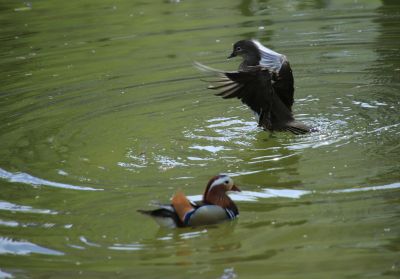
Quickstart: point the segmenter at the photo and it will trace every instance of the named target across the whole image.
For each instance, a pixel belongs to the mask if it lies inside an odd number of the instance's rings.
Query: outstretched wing
[[[273,99],[273,90],[271,82],[271,75],[267,69],[260,67],[252,67],[245,71],[238,71],[226,72],[211,68],[195,61],[195,67],[216,77],[218,79],[207,81],[211,83],[208,88],[213,90],[217,90],[216,96],[220,96],[225,99],[234,98],[238,98],[255,112],[259,118],[259,122],[269,120]]]
[[[274,91],[289,110],[291,111],[292,106],[294,101],[294,81],[292,71],[289,63],[285,55],[281,54],[270,49],[264,46],[256,40],[252,40],[257,47],[260,53],[261,58],[260,65],[268,69],[272,72],[272,84]]]
[[[274,73],[272,76],[273,83],[272,85],[274,90],[281,100],[290,111],[294,102],[294,80],[291,68],[289,62],[285,59],[278,73]]]
[[[276,89],[271,81],[271,76],[269,70],[263,67],[257,66],[253,67],[249,67],[245,70],[227,72],[214,69],[199,63],[195,61],[194,65],[199,69],[217,78],[213,80],[207,80],[212,84],[207,88],[220,91],[214,95],[220,96],[225,99],[233,98],[237,98],[250,107],[258,118],[258,124],[267,130],[284,130],[289,131],[295,134],[301,134],[309,132],[310,128],[302,123],[294,120],[291,110],[291,105],[293,102],[293,91],[289,92],[288,98],[284,98],[281,94],[286,94],[283,89],[278,88]],[[275,91],[282,90],[279,92]]]

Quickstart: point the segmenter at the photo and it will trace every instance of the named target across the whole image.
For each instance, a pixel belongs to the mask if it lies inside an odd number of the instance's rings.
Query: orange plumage
[[[184,193],[179,191],[173,196],[172,200],[172,204],[175,209],[176,212],[181,221],[184,221],[185,217],[186,214],[194,209],[190,202],[184,194]]]

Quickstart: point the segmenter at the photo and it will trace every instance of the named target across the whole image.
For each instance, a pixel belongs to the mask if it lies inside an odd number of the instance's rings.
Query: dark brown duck
[[[292,71],[289,62],[285,56],[267,48],[259,42],[255,40],[241,40],[234,44],[232,54],[227,58],[242,56],[243,60],[239,67],[238,71],[228,72],[217,70],[206,66],[196,62],[195,66],[201,70],[208,72],[218,77],[218,79],[211,82],[209,89],[220,91],[214,95],[220,96],[225,99],[234,98],[238,98],[251,109],[254,113],[259,126],[265,130],[274,131],[289,131],[295,134],[302,134],[310,132],[311,128],[303,123],[295,120],[292,112],[292,108],[294,101],[294,81]]]

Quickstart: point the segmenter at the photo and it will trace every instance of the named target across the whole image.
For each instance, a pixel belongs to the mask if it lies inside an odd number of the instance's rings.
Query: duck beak
[[[230,191],[234,191],[241,192],[241,190],[235,185],[233,185]]]
[[[229,59],[237,56],[235,52],[233,52],[230,54],[231,55],[226,58]]]

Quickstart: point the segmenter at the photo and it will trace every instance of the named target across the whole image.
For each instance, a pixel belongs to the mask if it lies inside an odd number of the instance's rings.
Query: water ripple
[[[7,278],[15,278],[9,273],[7,273],[3,271],[0,269],[0,278],[6,279]]]
[[[57,212],[52,210],[46,209],[35,209],[30,206],[20,205],[15,204],[5,201],[0,201],[0,210],[5,210],[15,212],[33,213],[44,214],[51,214],[53,215],[58,214]]]
[[[262,188],[260,192],[250,191],[244,191],[232,193],[228,195],[235,201],[250,202],[256,202],[260,199],[269,198],[283,198],[298,199],[306,195],[315,194],[337,194],[346,193],[363,192],[383,190],[400,189],[400,182],[396,182],[391,184],[383,185],[344,189],[323,191],[316,191],[292,189],[282,189]],[[202,200],[202,195],[192,195],[187,197],[194,202]]]
[[[207,233],[207,231],[205,228],[204,230],[191,232],[182,233],[178,236],[182,239],[189,239],[198,237],[203,234]]]
[[[144,246],[146,245],[138,243],[126,244],[119,244],[117,243],[107,248],[112,250],[127,251],[135,251],[142,250],[146,247]]]
[[[193,128],[183,131],[184,136],[192,140],[205,140],[211,143],[219,142],[223,144],[228,143],[244,146],[248,146],[250,141],[253,137],[251,132],[257,130],[257,124],[253,121],[245,121],[235,116],[233,117],[218,117],[207,120],[208,123],[212,123],[204,127],[198,128]]]
[[[227,150],[232,150],[223,146],[214,146],[210,145],[204,146],[198,145],[194,145],[189,147],[191,149],[199,150],[203,150],[207,151],[211,153],[216,153],[220,151]]]
[[[329,193],[350,193],[359,192],[374,191],[383,190],[396,189],[400,189],[400,182],[396,182],[391,184],[375,186],[364,187],[356,188],[345,189],[333,190],[326,192]]]
[[[102,246],[96,243],[92,242],[91,242],[86,239],[86,237],[82,236],[79,237],[79,238],[81,242],[89,246],[94,247],[99,247]]]
[[[34,186],[49,186],[59,188],[69,189],[76,190],[95,191],[104,190],[102,189],[98,189],[90,187],[81,186],[77,186],[73,185],[50,181],[36,177],[33,176],[29,174],[20,172],[12,173],[0,168],[0,178],[8,181],[14,183],[19,183],[28,184]]]
[[[19,223],[15,221],[5,221],[0,219],[0,224],[1,226],[14,227],[18,227],[19,225]]]
[[[243,191],[235,193],[230,193],[229,195],[234,201],[255,202],[260,199],[269,198],[275,198],[279,197],[282,198],[286,198],[297,199],[303,196],[311,193],[311,191],[305,190],[281,189],[277,189],[263,188],[260,192],[250,191]],[[198,201],[202,199],[202,195],[193,195],[187,197],[192,201]]]
[[[24,240],[18,241],[8,238],[0,237],[0,254],[5,254],[24,255],[28,255],[32,253],[40,254],[53,255],[57,256],[62,255],[64,255],[64,253],[59,251],[43,247],[33,243]]]

